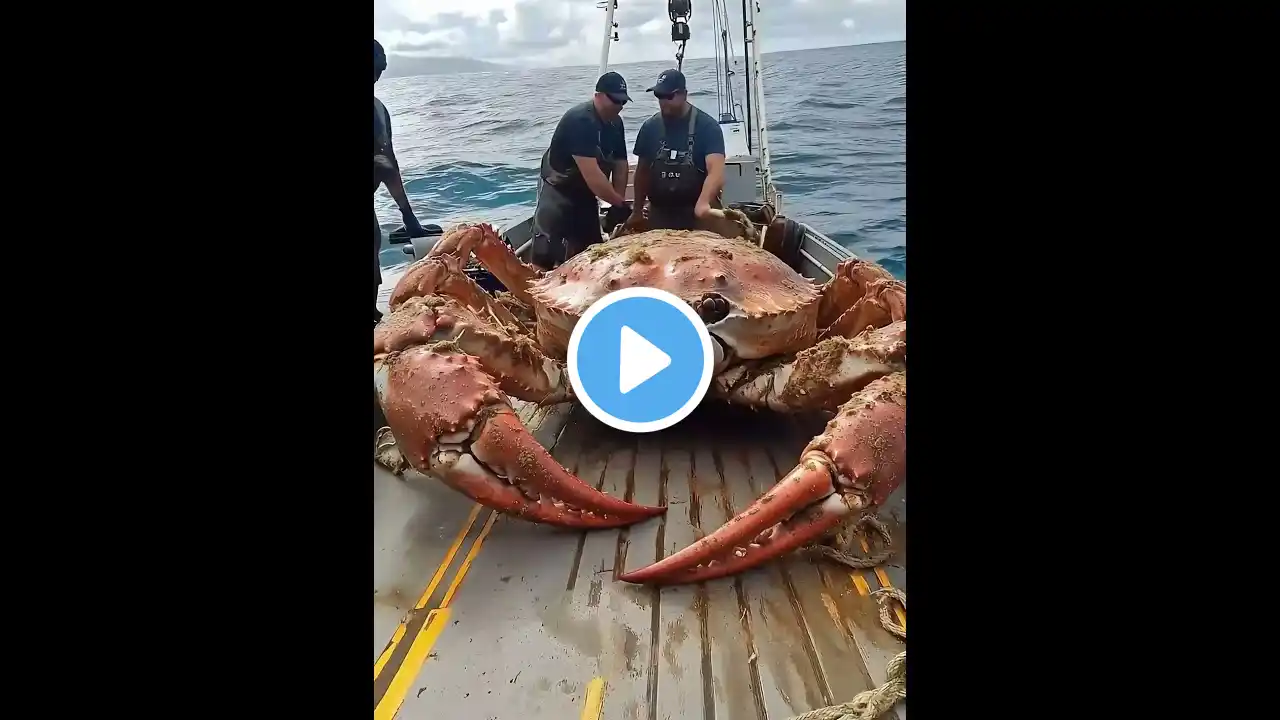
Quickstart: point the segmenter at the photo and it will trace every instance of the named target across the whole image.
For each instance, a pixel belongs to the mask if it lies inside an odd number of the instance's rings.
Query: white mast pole
[[[767,199],[772,178],[765,107],[760,38],[756,16],[757,0],[747,0],[750,28],[752,35],[751,41],[752,55],[752,79],[754,87],[753,100],[756,107],[756,120],[758,124],[758,132],[760,151],[762,180],[763,184],[762,195]]]
[[[604,33],[598,75],[602,75],[607,71],[610,51],[613,35],[614,16],[617,3],[617,0],[604,0],[606,7],[606,16]]]

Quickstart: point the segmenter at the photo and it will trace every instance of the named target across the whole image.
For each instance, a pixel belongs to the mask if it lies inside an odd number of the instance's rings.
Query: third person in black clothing
[[[569,109],[559,121],[548,149],[542,158],[534,222],[532,262],[543,269],[554,268],[587,247],[602,240],[598,198],[611,205],[610,216],[616,222],[627,218],[629,211],[624,196],[628,178],[628,167],[624,128],[620,113],[624,105],[630,101],[625,80],[615,71],[599,77],[592,99]]]
[[[635,178],[634,211],[627,223],[629,227],[640,227],[645,201],[650,202],[647,226],[651,229],[693,230],[698,219],[706,217],[711,208],[720,206],[719,196],[724,184],[725,144],[723,132],[714,117],[688,103],[686,77],[677,69],[668,69],[660,75],[656,84],[648,90],[658,99],[660,111],[644,122],[639,131],[634,148],[638,160]]]
[[[411,237],[423,237],[425,233],[411,207],[404,186],[398,163],[393,149],[390,114],[381,101],[373,97],[373,178],[372,191],[375,195],[380,186],[384,184],[400,210],[405,227]],[[382,245],[382,234],[375,207],[372,213],[373,220],[374,318],[375,325],[381,320],[382,314],[376,307],[377,296],[382,280],[379,256]],[[375,85],[387,66],[387,57],[383,47],[375,38],[373,48],[374,59],[373,78]]]

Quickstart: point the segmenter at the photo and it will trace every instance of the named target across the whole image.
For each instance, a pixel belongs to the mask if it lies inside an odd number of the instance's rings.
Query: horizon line
[[[527,70],[584,67],[592,67],[593,63],[578,63],[567,65],[538,66],[534,67],[520,66],[506,62],[487,60],[466,56],[407,55],[403,52],[387,51],[388,56],[395,55],[415,59],[428,59],[435,58],[451,60],[460,60],[484,63],[497,66],[493,69],[508,70]],[[805,48],[764,52],[762,56],[774,55],[817,50],[906,42],[904,38],[895,40],[881,40],[870,42],[818,46],[810,48]],[[620,66],[660,62],[656,60],[641,60],[622,63],[610,63],[611,67],[615,65]],[[704,56],[686,56],[683,60],[716,59],[715,54]],[[732,59],[746,59],[747,55],[734,55]],[[475,70],[466,72],[486,72],[491,70]]]

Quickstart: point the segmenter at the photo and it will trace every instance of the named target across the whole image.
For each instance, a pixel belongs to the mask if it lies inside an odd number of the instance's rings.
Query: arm
[[[385,182],[388,191],[403,215],[412,214],[412,209],[405,191],[397,160],[392,149],[388,147],[388,154],[392,169]]]
[[[716,200],[724,185],[724,174],[725,156],[721,154],[708,154],[705,159],[707,171],[707,176],[704,181],[703,188],[696,207],[710,209],[711,203]]]
[[[617,193],[625,198],[625,190],[629,177],[629,165],[626,159],[624,158],[619,160],[615,160],[612,172],[612,186]]]
[[[385,113],[383,118],[386,124],[388,141],[386,155],[390,165],[390,169],[384,182],[390,195],[396,203],[407,225],[410,225],[409,218],[413,218],[413,224],[417,222],[405,190],[397,159],[395,155],[392,140],[392,128],[389,113]]]
[[[602,132],[593,120],[585,116],[571,118],[569,129],[569,150],[572,157],[592,193],[597,197],[612,205],[619,205],[625,202],[621,195],[615,191],[596,161],[606,149],[600,146]]]
[[[724,184],[725,146],[722,128],[712,118],[702,118],[705,127],[699,131],[699,136],[706,139],[704,161],[707,172],[702,191],[695,208],[695,216],[702,217],[710,210],[712,202],[718,198]]]
[[[649,178],[650,170],[648,165],[641,161],[637,166],[634,184],[633,216],[638,218],[642,216],[643,209],[647,200],[647,195],[649,187]]]
[[[649,185],[649,162],[656,149],[656,141],[654,137],[656,126],[651,118],[641,125],[634,147],[634,154],[638,157],[634,186],[633,217],[638,218],[642,216],[643,209],[647,200]]]
[[[597,163],[596,158],[574,155],[573,158],[592,193],[602,200],[612,205],[622,205],[626,200],[612,186]]]
[[[629,167],[625,137],[625,126],[620,116],[611,130],[613,130],[611,155],[614,159],[611,176],[613,188],[617,191],[619,195],[625,198],[625,191],[629,177]]]

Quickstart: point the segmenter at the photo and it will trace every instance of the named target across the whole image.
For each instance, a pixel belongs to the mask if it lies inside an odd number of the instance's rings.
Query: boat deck
[[[487,720],[526,718],[637,720],[784,720],[809,710],[843,702],[884,682],[886,665],[905,645],[881,627],[873,591],[889,584],[905,590],[905,504],[900,491],[880,513],[894,537],[894,553],[880,569],[851,572],[826,560],[797,555],[732,578],[659,590],[616,582],[617,574],[679,550],[727,520],[793,467],[802,448],[823,423],[707,403],[674,429],[647,435],[628,435],[601,424],[576,405],[518,408],[530,429],[564,466],[607,492],[642,503],[669,505],[667,515],[621,530],[566,532],[498,516],[437,482],[411,472],[401,481],[375,465],[374,718],[449,718]],[[905,702],[892,711],[905,720]]]

